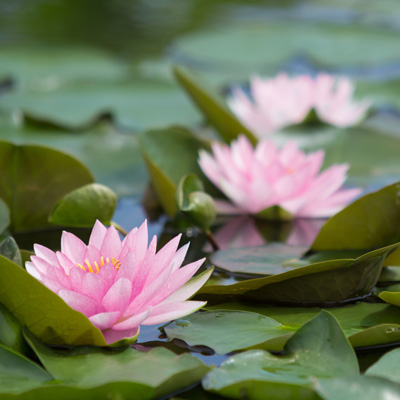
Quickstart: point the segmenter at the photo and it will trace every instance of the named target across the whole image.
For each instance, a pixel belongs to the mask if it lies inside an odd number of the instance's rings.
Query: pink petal
[[[35,266],[34,266],[32,262],[26,262],[25,265],[26,271],[35,278],[40,281],[42,280],[40,273],[38,271]]]
[[[86,249],[86,245],[76,236],[68,232],[63,231],[61,241],[61,252],[65,254],[74,264],[82,263],[84,255]]]
[[[34,244],[34,249],[35,255],[43,259],[49,263],[55,266],[58,266],[58,262],[55,253],[51,250],[43,246],[38,244]]]
[[[100,306],[100,305],[90,298],[89,297],[77,292],[69,290],[60,290],[58,294],[70,307],[82,313],[87,317],[91,317],[93,315],[103,311]]]
[[[115,330],[128,330],[133,329],[139,326],[149,315],[151,311],[151,307],[149,309],[139,314],[130,316],[121,322],[118,323],[113,326],[114,331]]]
[[[65,274],[69,275],[71,270],[74,269],[76,269],[77,266],[64,254],[60,252],[57,252],[56,255],[58,263],[61,267],[64,270]]]
[[[105,259],[109,257],[110,261],[113,257],[118,258],[121,252],[122,244],[118,232],[114,226],[107,229],[100,251],[101,254]]]
[[[89,241],[89,245],[96,247],[99,250],[101,247],[105,236],[107,231],[107,228],[98,220],[96,220],[95,224],[92,230]]]
[[[163,304],[158,305],[153,308],[150,315],[146,320],[142,322],[142,325],[153,325],[163,323],[179,318],[183,317],[192,313],[204,306],[208,302],[192,301],[184,301],[182,302],[178,302]]]
[[[136,328],[125,330],[120,330],[122,331],[111,329],[103,330],[102,332],[104,337],[107,344],[111,344],[118,341],[126,338],[130,338],[136,336],[139,332],[140,328],[138,327],[134,327]]]
[[[89,318],[90,322],[96,327],[101,330],[104,330],[109,328],[113,326],[116,321],[117,321],[121,314],[118,310],[114,312],[105,312],[97,314],[94,315]]]
[[[85,273],[83,279],[81,288],[81,292],[92,299],[99,304],[101,303],[106,290],[106,286],[100,276],[94,273]]]
[[[108,311],[119,311],[123,312],[126,308],[129,302],[131,294],[132,286],[130,281],[125,278],[121,278],[116,281],[107,292],[104,297],[102,303],[103,307]]]

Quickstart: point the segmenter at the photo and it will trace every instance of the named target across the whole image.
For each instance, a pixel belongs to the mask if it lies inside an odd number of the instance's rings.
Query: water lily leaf
[[[92,227],[97,219],[106,225],[111,225],[111,221],[117,205],[117,197],[113,191],[106,186],[94,183],[83,186],[69,193],[59,200],[49,216],[49,222],[56,225],[79,227]]]
[[[190,354],[176,355],[170,351],[163,348],[156,348],[146,352],[142,352],[129,348],[119,351],[110,351],[106,349],[87,347],[75,348],[64,350],[56,350],[47,346],[34,337],[30,332],[26,332],[27,339],[47,371],[55,378],[75,387],[84,389],[93,388],[108,384],[114,391],[117,387],[126,394],[129,387],[131,393],[138,387],[144,396],[139,398],[158,398],[191,385],[203,377],[210,370],[203,362]]]
[[[387,399],[396,400],[400,400],[400,385],[396,384],[385,379],[369,376],[360,376],[356,377],[344,377],[332,379],[316,380],[314,383],[314,387],[319,396],[324,400],[353,400],[358,398],[365,400]]]
[[[175,196],[176,188],[182,176],[191,172],[196,174],[202,180],[205,185],[207,192],[210,193],[208,189],[212,186],[203,175],[197,162],[199,149],[208,149],[208,144],[192,135],[188,132],[180,129],[172,128],[162,130],[156,130],[144,132],[138,135],[140,149],[145,160],[152,182],[154,188],[161,204],[165,211],[170,216],[174,216],[177,211]]]
[[[364,303],[360,303],[334,308],[329,308],[329,312],[336,318],[353,347],[366,347],[394,343],[400,341],[400,333],[398,323],[400,316],[400,309],[391,305],[379,303]],[[267,306],[256,303],[231,302],[229,303],[223,303],[216,306],[206,306],[207,309],[215,311],[226,310],[238,310],[256,313],[267,316],[277,321],[286,327],[296,330],[316,316],[323,309],[316,307],[309,307],[305,308],[299,307],[292,308]],[[268,342],[263,348],[270,350]]]
[[[265,342],[271,342],[268,350],[281,349],[283,345],[273,344],[280,337],[285,337],[284,343],[293,333],[293,329],[284,326],[271,318],[259,314],[247,312],[240,312],[219,310],[193,314],[185,318],[179,319],[164,327],[164,331],[170,340],[176,339],[180,339],[184,341],[190,346],[204,345],[209,347],[219,354],[223,354],[238,350],[249,348]]]
[[[394,292],[396,291],[383,291],[379,293],[379,297],[386,302],[393,305],[400,306],[400,291]]]
[[[0,75],[9,75],[18,81],[18,85],[24,90],[51,91],[59,87],[73,82],[102,81],[116,82],[125,76],[127,69],[125,65],[106,52],[95,48],[69,47],[64,46],[50,47],[39,46],[33,47],[12,46],[7,48],[2,48],[0,54]]]
[[[22,333],[22,326],[12,313],[5,307],[0,303],[0,344],[1,344],[19,353],[24,354],[30,354],[30,348],[26,343]]]
[[[290,221],[294,219],[294,216],[283,208],[279,206],[275,205],[267,208],[261,211],[256,214],[256,218],[257,218],[274,221]]]
[[[365,195],[328,220],[321,230],[311,247],[313,251],[332,250],[358,250],[375,248],[384,246],[396,242],[400,234],[400,211],[399,196],[400,184],[398,183],[386,187],[376,192]]]
[[[394,349],[384,355],[374,364],[367,370],[365,374],[369,376],[376,376],[387,379],[396,383],[400,384],[400,377],[399,379],[400,371],[400,349]]]
[[[226,396],[236,398],[245,395],[247,399],[261,399],[268,395],[275,399],[297,398],[302,399],[315,399],[310,383],[316,378],[322,378],[348,376],[357,376],[359,372],[357,357],[334,317],[324,310],[319,315],[299,329],[287,342],[283,355],[279,356],[272,355],[262,350],[254,350],[239,354],[234,356],[212,371],[203,380],[204,389]]]
[[[177,59],[186,61],[188,65],[201,67],[203,71],[206,65],[213,72],[218,71],[228,75],[240,72],[244,78],[255,72],[276,73],[289,61],[296,57],[307,57],[319,65],[332,66],[350,65],[355,66],[376,65],[397,60],[400,53],[397,43],[397,37],[394,31],[378,28],[349,25],[345,26],[334,24],[303,23],[290,21],[270,21],[266,24],[252,22],[248,24],[230,24],[217,30],[205,30],[181,36],[175,43],[173,55]]]
[[[48,216],[58,200],[70,191],[88,183],[92,183],[93,179],[89,171],[79,161],[64,153],[45,147],[30,145],[19,146],[0,140],[0,167],[2,171],[0,179],[0,196],[9,207],[11,216],[10,231],[21,231],[37,230],[49,227]]]
[[[86,345],[92,345],[105,346],[106,343],[101,332],[91,324],[89,320],[82,314],[70,308],[61,298],[38,281],[24,270],[4,257],[0,255],[0,302],[12,312],[20,323],[27,326],[36,335],[48,344]]]
[[[187,215],[191,221],[203,231],[208,232],[216,217],[216,211],[214,202],[211,196],[204,192],[204,186],[201,180],[194,174],[189,174],[182,177],[176,190],[176,199],[179,212],[180,211]]]
[[[10,260],[14,263],[22,267],[23,265],[22,261],[22,257],[18,246],[15,240],[12,236],[2,235],[0,237],[0,255],[4,256]]]
[[[204,89],[204,85],[200,83],[184,69],[179,67],[174,67],[173,71],[176,78],[186,91],[204,115],[206,119],[220,134],[223,139],[227,142],[237,138],[241,134],[245,134],[254,145],[257,141],[257,140],[253,134],[234,116],[217,96],[210,92]]]
[[[15,395],[42,385],[49,382],[53,379],[48,373],[36,364],[27,358],[7,347],[0,344],[0,374],[2,383],[0,387],[0,398],[3,398],[3,395],[8,394],[11,399],[11,394]]]
[[[264,276],[267,275],[272,275],[285,272],[296,267],[301,266],[301,263],[297,263],[298,259],[307,251],[308,247],[304,246],[291,246],[280,243],[269,243],[265,245],[256,247],[245,247],[218,251],[211,255],[210,260],[215,266],[236,276],[254,277],[254,275]],[[310,264],[306,260],[303,265]]]
[[[262,278],[251,279],[225,286],[217,285],[206,285],[195,296],[200,299],[206,299],[211,302],[223,302],[229,299],[247,299],[271,303],[297,305],[332,305],[354,299],[370,294],[380,275],[383,263],[388,254],[399,246],[396,244],[370,252],[354,260],[350,259],[334,260],[312,264],[279,274]]]

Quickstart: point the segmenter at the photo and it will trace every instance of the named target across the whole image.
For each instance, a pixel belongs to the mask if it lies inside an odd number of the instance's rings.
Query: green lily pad
[[[355,299],[370,294],[380,275],[383,263],[388,254],[396,249],[398,244],[370,252],[354,260],[350,259],[334,260],[312,264],[279,274],[262,278],[251,279],[225,286],[217,285],[208,285],[202,288],[195,297],[202,299],[206,299],[211,302],[223,302],[229,299],[246,299],[269,303],[299,305],[330,305]]]
[[[177,211],[175,196],[176,188],[183,176],[191,172],[197,175],[203,182],[208,193],[210,193],[208,188],[212,187],[202,173],[197,163],[198,153],[200,149],[208,149],[208,144],[204,141],[181,129],[175,128],[164,129],[144,132],[138,135],[139,146],[146,163],[152,182],[154,188],[161,204],[165,211],[170,216],[174,216]]]
[[[400,306],[400,291],[382,291],[379,293],[379,297],[386,302],[390,304],[392,304],[396,306]]]
[[[0,304],[0,344],[1,344],[19,353],[24,354],[28,354],[30,353],[28,345],[26,343],[22,333],[22,326],[11,312],[7,308]]]
[[[92,183],[93,179],[89,171],[79,161],[64,153],[45,147],[30,145],[19,146],[0,140],[0,165],[2,172],[0,180],[0,197],[5,201],[9,208],[11,217],[10,230],[17,232],[42,229],[49,226],[48,216],[58,200],[70,191],[88,183]]]
[[[400,309],[391,305],[379,303],[360,303],[334,308],[329,308],[329,312],[336,318],[354,348],[376,346],[393,343],[400,341],[400,332],[398,323],[400,316]],[[292,308],[267,306],[255,303],[231,302],[229,303],[223,303],[216,306],[206,306],[207,309],[212,310],[216,312],[224,310],[231,310],[251,312],[267,316],[277,321],[286,327],[296,330],[316,316],[323,309],[316,307],[309,307],[305,308],[299,307]],[[275,350],[272,346],[275,343],[267,343],[261,347],[267,350]]]
[[[284,343],[293,333],[293,329],[284,326],[271,318],[259,314],[247,312],[240,312],[219,310],[215,311],[197,313],[181,319],[179,319],[164,327],[164,331],[170,340],[177,339],[181,339],[191,346],[200,345],[204,345],[209,347],[219,354],[223,354],[238,350],[249,348],[265,342],[271,342],[268,349],[272,351],[274,342],[278,342],[277,349],[279,350],[283,347],[279,345],[279,337],[285,337]]]
[[[288,341],[283,354],[279,356],[272,355],[262,350],[253,350],[233,356],[217,368],[210,372],[203,380],[204,389],[225,396],[236,398],[245,395],[247,399],[260,399],[264,398],[283,399],[292,398],[315,399],[312,388],[312,381],[316,378],[325,378],[351,376],[357,376],[359,372],[358,362],[354,352],[334,317],[324,311],[297,331]]]
[[[110,225],[114,213],[117,205],[117,197],[113,191],[106,186],[94,183],[83,186],[69,193],[59,200],[49,216],[49,222],[56,225],[79,227],[92,227],[97,219],[106,225]]]
[[[400,382],[399,373],[400,375],[400,349],[394,349],[384,355],[374,364],[366,371],[366,375],[371,376],[376,376],[387,379],[399,384]]]
[[[72,309],[57,295],[51,291],[23,269],[0,255],[0,302],[12,312],[20,323],[26,326],[43,341],[50,344],[85,345],[92,345],[105,346],[106,342],[101,332],[91,324],[89,320],[82,314]]]
[[[386,187],[376,192],[365,195],[328,220],[321,230],[311,247],[313,251],[334,250],[358,250],[374,248],[387,245],[396,242],[400,234],[400,206],[398,202],[398,195],[400,188],[400,184],[397,183]]]
[[[204,376],[210,370],[202,361],[189,354],[177,355],[163,348],[155,348],[146,353],[129,348],[119,351],[112,351],[105,349],[90,347],[84,347],[61,350],[55,350],[42,343],[27,331],[26,336],[33,349],[48,372],[55,378],[69,385],[83,389],[94,388],[108,384],[115,392],[117,388],[126,394],[135,391],[135,396],[142,398],[158,398],[177,391],[193,384]],[[136,394],[136,386],[141,393],[143,397]]]
[[[214,201],[208,194],[204,192],[204,186],[201,180],[194,174],[188,174],[181,179],[176,190],[176,199],[178,210],[188,216],[191,221],[203,231],[208,232],[216,217],[216,211]]]
[[[104,81],[116,82],[126,75],[127,69],[125,65],[106,52],[93,48],[59,46],[49,47],[41,46],[33,47],[31,46],[27,47],[11,46],[13,47],[3,47],[0,52],[0,75],[4,75],[11,76],[17,80],[20,88],[39,91],[52,91],[59,87],[73,82]]]
[[[192,66],[200,65],[204,71],[205,64],[212,71],[224,71],[225,75],[240,71],[245,77],[255,72],[278,72],[284,64],[296,57],[305,56],[317,63],[327,66],[352,66],[379,65],[386,62],[396,61],[400,55],[396,32],[379,28],[351,25],[325,24],[311,23],[307,24],[290,21],[268,21],[268,23],[231,24],[225,27],[221,27],[217,30],[210,30],[200,31],[183,36],[175,41],[174,55],[187,61]]]
[[[352,400],[356,399],[371,400],[383,399],[400,400],[400,385],[396,384],[385,379],[369,376],[360,376],[356,377],[344,377],[332,379],[316,380],[314,383],[314,388],[322,400]]]
[[[0,374],[2,383],[0,387],[0,399],[7,393],[11,399],[11,394],[16,395],[47,383],[54,379],[44,370],[36,364],[27,358],[0,344]]]
[[[191,98],[201,111],[208,122],[215,127],[223,139],[227,142],[237,138],[241,134],[245,134],[253,144],[257,142],[257,140],[253,134],[234,116],[216,95],[204,89],[204,85],[200,83],[186,71],[179,67],[175,67],[173,71],[176,78],[187,92]]]
[[[245,247],[218,251],[211,255],[210,260],[215,266],[236,276],[254,277],[254,275],[263,276],[268,275],[272,275],[285,272],[303,264],[297,260],[309,249],[305,246],[291,246],[280,243],[269,243],[265,245],[256,247]],[[303,265],[309,264],[306,260]]]

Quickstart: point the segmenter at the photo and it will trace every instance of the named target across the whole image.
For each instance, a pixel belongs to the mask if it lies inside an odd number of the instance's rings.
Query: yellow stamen
[[[96,273],[100,272],[99,271],[99,267],[97,262],[95,260],[94,264],[96,268]]]
[[[86,272],[86,270],[84,266],[80,264],[77,264],[78,268],[79,267]]]
[[[94,271],[91,265],[88,260],[85,260],[86,265],[88,266],[89,272],[93,273]]]

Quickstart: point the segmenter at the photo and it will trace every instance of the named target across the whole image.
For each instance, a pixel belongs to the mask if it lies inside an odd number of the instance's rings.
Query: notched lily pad
[[[49,217],[49,222],[56,225],[79,227],[92,227],[97,219],[106,225],[110,225],[114,213],[117,205],[117,196],[113,191],[104,185],[93,183],[79,188],[69,193],[59,200]]]
[[[305,260],[303,261],[298,259],[309,249],[305,246],[291,246],[280,243],[270,243],[264,246],[236,248],[227,250],[221,250],[216,252],[210,257],[210,261],[220,270],[239,277],[249,277],[273,275],[285,272],[294,268],[310,264]]]
[[[225,286],[217,285],[209,285],[202,288],[195,297],[213,303],[220,303],[232,299],[245,299],[262,302],[292,305],[296,306],[305,305],[333,306],[346,304],[369,295],[378,280],[385,258],[399,246],[396,244],[370,252],[356,259],[341,259],[317,263],[294,269],[290,271],[268,277],[248,280]]]

